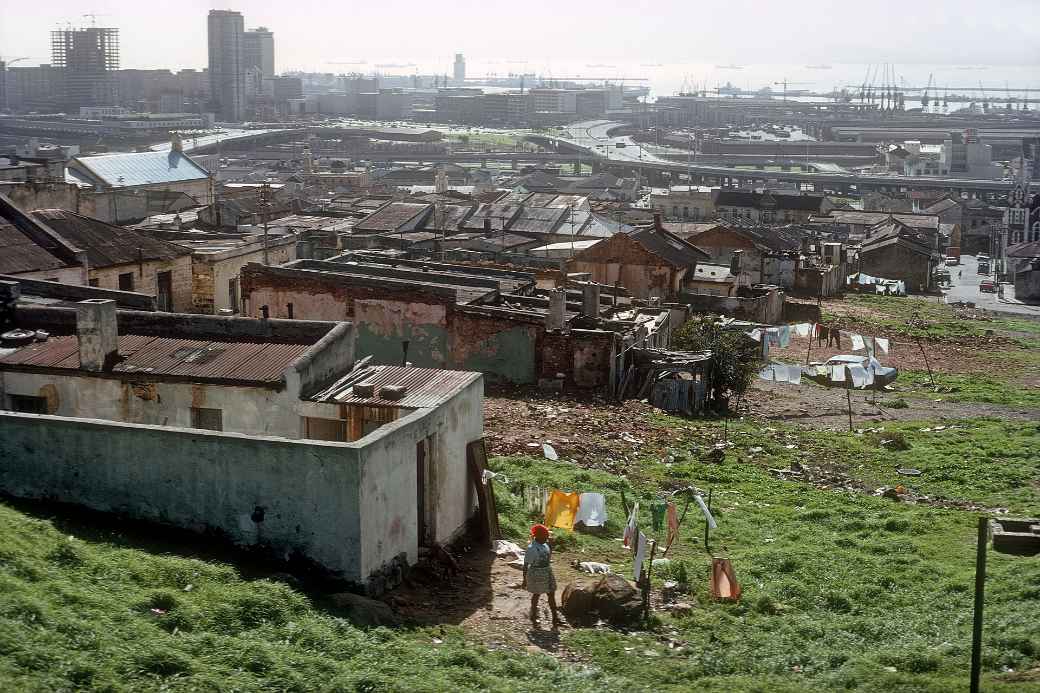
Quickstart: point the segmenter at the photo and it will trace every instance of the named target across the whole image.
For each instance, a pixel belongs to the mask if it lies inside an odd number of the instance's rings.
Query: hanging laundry
[[[648,540],[643,532],[638,532],[633,565],[633,570],[634,580],[640,580],[642,565],[645,559]]]
[[[759,372],[758,377],[763,380],[768,381],[774,381],[774,369],[772,365],[770,365],[765,367]]]
[[[845,366],[831,366],[830,380],[833,382],[845,382]]]
[[[881,351],[883,353],[887,355],[889,352],[889,339],[885,338],[874,338],[876,345]]]
[[[790,326],[784,325],[779,328],[779,345],[781,348],[785,348],[789,346],[790,342],[791,330]]]
[[[794,328],[796,332],[799,337],[809,337],[811,329],[812,326],[806,323],[795,324]]]
[[[865,337],[864,340],[867,355],[870,357],[873,357],[875,353],[875,339],[872,337]]]
[[[667,505],[664,501],[656,500],[650,504],[652,527],[655,532],[660,532],[664,525],[664,519],[667,507]]]
[[[864,341],[862,336],[858,334],[852,333],[850,334],[851,344],[851,348],[854,352],[860,350],[864,348]]]
[[[817,324],[816,327],[816,334],[817,338],[818,346],[822,346],[825,340],[829,343],[829,335],[830,331],[829,328],[823,325]]]
[[[601,493],[589,492],[585,492],[580,495],[578,510],[574,519],[575,525],[579,522],[583,523],[586,527],[594,527],[603,526],[606,522],[607,518],[607,514],[605,497]]]
[[[568,530],[572,530],[580,499],[580,493],[567,493],[557,490],[552,490],[545,511],[545,524],[549,527],[555,527]]]
[[[548,490],[542,487],[534,486],[523,486],[521,492],[526,512],[536,512],[540,514],[545,512],[548,495]]]
[[[828,346],[832,345],[840,349],[841,347],[841,331],[837,328],[831,328],[828,341]]]
[[[669,502],[667,506],[666,516],[667,532],[667,546],[670,546],[678,540],[679,523],[676,505],[674,502]]]
[[[761,356],[762,360],[768,362],[769,358],[769,350],[770,344],[768,339],[765,334],[763,334],[762,345],[762,351]]]
[[[775,364],[772,366],[774,375],[773,379],[777,382],[788,382],[788,375],[787,366],[782,364]]]
[[[865,386],[867,377],[865,369],[859,365],[850,365],[848,368],[852,383],[854,388],[861,388]]]
[[[765,333],[766,338],[769,346],[781,346],[780,339],[780,333],[778,328],[768,328]]]
[[[730,560],[722,558],[713,558],[710,576],[710,593],[714,599],[728,601],[739,601],[742,593],[741,587],[737,581]]]
[[[716,522],[709,509],[704,501],[702,496],[696,494],[695,500],[703,513],[708,523],[709,528],[713,530],[718,528]]]
[[[802,373],[802,367],[799,365],[787,365],[787,381],[796,385],[800,384]]]
[[[753,340],[757,342],[761,340],[762,335],[762,331],[760,329],[756,328],[747,333],[746,334]]]
[[[623,535],[623,545],[627,547],[631,547],[637,531],[637,522],[639,506],[637,501],[633,506],[630,512]]]

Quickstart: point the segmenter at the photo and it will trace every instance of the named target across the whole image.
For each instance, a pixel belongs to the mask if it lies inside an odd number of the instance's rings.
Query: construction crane
[[[91,17],[91,26],[96,28],[97,24],[96,21],[97,17],[110,16],[106,13],[85,13],[80,16],[85,17]]]
[[[988,113],[990,106],[990,102],[985,90],[983,87],[981,80],[979,86],[982,96],[982,109],[984,113]]]
[[[4,62],[6,66],[14,65],[14,63],[31,59],[28,57],[20,57],[7,60],[4,59],[3,56],[0,56],[0,62]]]
[[[934,73],[930,73],[928,83],[922,95],[921,100],[922,111],[927,112],[930,101],[929,92],[932,89],[934,80]]]
[[[804,85],[809,83],[801,82],[790,82],[786,78],[782,81],[772,83],[775,85],[783,85],[783,100],[786,101],[787,89],[788,85]]]
[[[1008,82],[1005,82],[1005,87],[1007,95],[1007,99],[1006,108],[1007,111],[1012,111],[1013,109],[1012,97]]]

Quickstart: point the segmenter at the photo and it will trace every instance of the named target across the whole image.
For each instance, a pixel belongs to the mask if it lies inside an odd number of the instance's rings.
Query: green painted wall
[[[392,334],[384,334],[377,331],[369,324],[358,324],[357,331],[356,355],[359,359],[372,354],[374,363],[400,365],[402,361],[402,341],[409,340],[408,359],[416,367],[446,368],[448,349],[448,334],[443,327],[431,325],[404,325]]]
[[[463,370],[482,371],[489,380],[503,380],[519,384],[532,383],[536,381],[536,340],[529,326],[519,326],[498,333],[468,348],[467,353],[460,363],[455,363],[454,367]]]

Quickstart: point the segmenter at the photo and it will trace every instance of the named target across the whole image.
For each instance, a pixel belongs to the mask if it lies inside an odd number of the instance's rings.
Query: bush
[[[903,398],[896,399],[887,401],[883,401],[879,404],[882,406],[893,409],[905,409],[910,408],[908,404]]]
[[[712,355],[710,364],[709,389],[714,391],[716,396],[713,405],[718,411],[727,411],[730,398],[744,394],[763,366],[759,346],[741,332],[722,331],[715,323],[715,317],[708,316],[690,320],[673,335],[673,345],[678,349],[688,351],[710,351]]]

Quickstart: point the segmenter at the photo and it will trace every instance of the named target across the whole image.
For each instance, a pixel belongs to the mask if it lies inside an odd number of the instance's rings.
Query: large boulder
[[[391,627],[401,625],[402,620],[393,610],[390,606],[383,602],[367,598],[353,593],[345,592],[330,595],[328,599],[332,606],[355,625],[361,627],[387,626]]]
[[[563,592],[561,607],[568,620],[574,623],[588,623],[601,619],[615,625],[628,625],[636,623],[642,618],[643,610],[641,595],[633,584],[621,576],[614,574],[609,574],[601,577],[579,579],[569,584]]]

